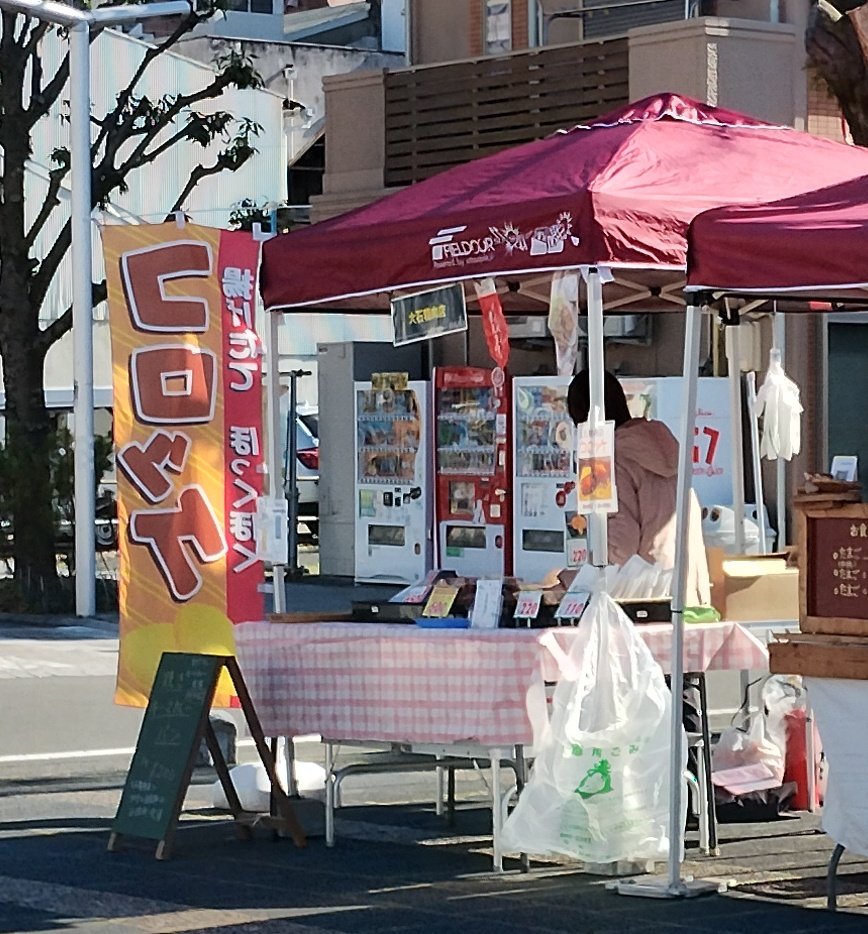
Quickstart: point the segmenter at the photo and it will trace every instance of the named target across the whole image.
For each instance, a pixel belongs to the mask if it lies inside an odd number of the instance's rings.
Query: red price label
[[[713,465],[716,452],[720,437],[720,431],[709,426],[695,426],[694,431],[695,437],[695,441],[693,449],[693,463],[698,464]]]
[[[588,601],[588,594],[568,594],[567,593],[562,600],[556,613],[557,618],[576,619],[581,616]]]
[[[535,592],[523,592],[519,594],[514,615],[518,618],[533,619],[538,615],[542,596],[541,592],[537,591]]]

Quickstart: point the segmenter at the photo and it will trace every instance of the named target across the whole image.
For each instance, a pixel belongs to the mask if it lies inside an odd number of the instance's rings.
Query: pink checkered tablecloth
[[[568,628],[526,630],[431,630],[408,624],[314,623],[289,624],[253,622],[235,628],[238,659],[266,736],[319,734],[328,739],[426,743],[463,743],[495,746],[533,743],[529,699],[544,680],[556,680],[559,672],[553,655],[540,641],[551,632],[566,652],[579,630]],[[769,664],[765,646],[735,622],[686,625],[685,630],[685,671],[763,669]],[[671,655],[671,625],[647,624],[637,628],[660,664],[668,672]]]

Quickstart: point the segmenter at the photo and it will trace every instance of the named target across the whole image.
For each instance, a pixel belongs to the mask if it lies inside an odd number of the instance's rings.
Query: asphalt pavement
[[[846,854],[839,870],[840,912],[825,911],[825,872],[833,845],[821,831],[819,815],[798,815],[758,824],[722,824],[720,856],[701,856],[694,831],[688,831],[685,874],[729,884],[726,892],[695,899],[657,900],[620,896],[606,889],[610,879],[586,874],[574,863],[535,861],[527,874],[509,860],[505,874],[493,874],[485,771],[460,772],[455,823],[434,813],[431,775],[359,775],[343,784],[344,806],[338,813],[336,846],[329,848],[315,835],[303,850],[259,827],[252,842],[240,841],[225,814],[212,808],[213,771],[198,768],[186,800],[172,860],[156,861],[153,843],[131,839],[121,853],[107,853],[106,846],[141,714],[111,704],[116,645],[116,620],[27,620],[0,618],[0,934],[71,931],[77,934],[180,932],[327,934],[363,932],[564,932],[672,932],[824,934],[868,931],[868,861]],[[346,581],[313,578],[288,584],[289,609],[347,609],[351,600],[386,597],[395,588],[357,587]],[[307,741],[299,745],[300,759],[322,762],[320,745]],[[249,760],[254,751],[245,744],[238,757]]]

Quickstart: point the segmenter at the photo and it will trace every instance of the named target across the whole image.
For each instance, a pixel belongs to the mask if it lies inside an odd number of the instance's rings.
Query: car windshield
[[[315,412],[308,414],[299,414],[298,417],[301,422],[306,426],[314,437],[318,437],[318,416]]]

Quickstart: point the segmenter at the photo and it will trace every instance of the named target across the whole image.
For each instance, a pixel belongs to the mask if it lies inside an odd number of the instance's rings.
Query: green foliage
[[[72,434],[66,427],[54,429],[50,438],[49,453],[51,497],[56,539],[70,537],[75,518],[74,501],[74,455]],[[21,470],[24,461],[14,443],[8,443],[0,447],[0,528],[3,532],[3,538],[10,540],[15,536],[12,522],[13,506],[12,493],[17,472]],[[112,465],[113,450],[111,436],[95,436],[94,443],[94,464],[97,489]]]

